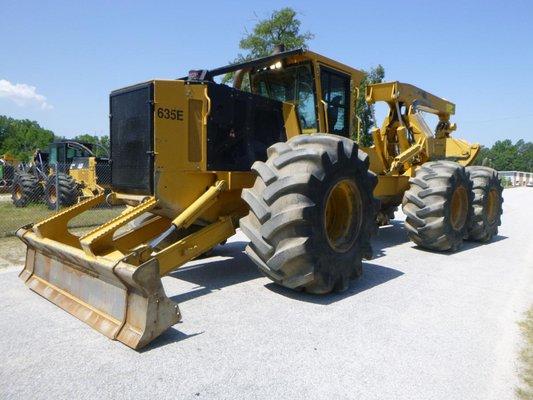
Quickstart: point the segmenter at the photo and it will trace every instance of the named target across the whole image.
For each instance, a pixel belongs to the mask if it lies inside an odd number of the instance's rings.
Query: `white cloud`
[[[33,104],[38,105],[41,109],[45,110],[54,108],[46,101],[46,97],[36,92],[36,87],[21,83],[13,84],[7,80],[3,79],[0,79],[0,98],[5,98],[10,100],[20,106],[25,106]]]

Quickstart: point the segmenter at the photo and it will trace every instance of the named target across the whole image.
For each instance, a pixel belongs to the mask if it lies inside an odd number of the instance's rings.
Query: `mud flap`
[[[162,286],[157,259],[152,259],[139,266],[130,265],[125,258],[118,261],[99,256],[90,258],[83,250],[37,235],[29,226],[18,230],[17,235],[27,246],[26,264],[19,276],[29,288],[108,337],[121,342],[134,349],[140,349],[181,319],[178,305],[167,298]]]

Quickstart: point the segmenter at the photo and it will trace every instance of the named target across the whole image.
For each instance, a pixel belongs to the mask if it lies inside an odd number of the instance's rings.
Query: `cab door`
[[[351,101],[350,96],[351,76],[328,67],[320,65],[321,97],[320,101],[321,105],[322,115],[324,123],[324,131],[341,136],[350,137],[350,109]]]

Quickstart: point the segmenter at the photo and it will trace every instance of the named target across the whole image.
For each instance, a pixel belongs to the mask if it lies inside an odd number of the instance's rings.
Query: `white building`
[[[508,180],[511,186],[533,186],[533,173],[529,172],[513,171],[498,171],[499,178],[504,178]]]

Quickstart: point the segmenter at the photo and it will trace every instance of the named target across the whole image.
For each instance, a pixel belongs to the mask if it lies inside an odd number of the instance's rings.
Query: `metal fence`
[[[109,163],[98,163],[93,159],[81,159],[69,164],[36,164],[20,165],[4,174],[4,184],[0,188],[0,237],[13,236],[17,229],[28,224],[41,221],[57,213],[86,199],[103,192],[108,194],[111,180],[111,171]],[[124,206],[111,206],[104,201],[99,205],[77,216],[69,222],[69,228],[81,230],[100,225],[116,216],[124,210]]]

